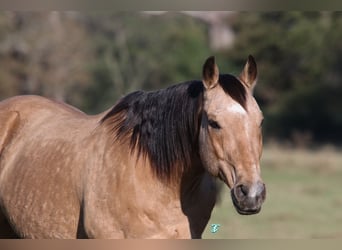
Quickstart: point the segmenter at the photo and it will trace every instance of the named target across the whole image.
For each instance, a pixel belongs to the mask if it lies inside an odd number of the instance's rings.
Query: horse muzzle
[[[242,184],[237,184],[231,191],[231,195],[233,203],[238,213],[244,215],[249,215],[259,213],[261,209],[261,207],[266,197],[266,191],[265,184],[259,181],[258,182],[250,186]]]

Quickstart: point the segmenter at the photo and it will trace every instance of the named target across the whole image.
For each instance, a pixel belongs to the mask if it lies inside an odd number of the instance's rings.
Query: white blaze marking
[[[227,108],[230,111],[234,113],[242,114],[246,114],[246,110],[239,104],[237,103],[235,103],[233,104]]]
[[[248,196],[251,197],[255,197],[258,190],[257,191],[258,187],[257,183],[254,183],[251,187],[249,191],[249,192]],[[259,179],[256,177],[258,175],[257,172],[257,167],[254,163],[252,166],[253,176],[254,176],[257,178],[255,179]]]
[[[254,197],[256,196],[257,190],[257,185],[254,184],[254,186],[253,184],[249,192],[248,196],[253,198]]]

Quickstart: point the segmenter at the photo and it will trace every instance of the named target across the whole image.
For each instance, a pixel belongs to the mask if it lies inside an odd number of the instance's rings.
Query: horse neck
[[[193,156],[191,162],[191,167],[190,167],[182,173],[179,184],[180,189],[180,193],[183,195],[192,193],[198,191],[199,186],[202,178],[205,173],[206,173],[200,160],[198,156]]]
[[[192,238],[200,238],[210,218],[212,210],[215,205],[218,193],[218,190],[216,184],[211,176],[205,171],[199,158],[197,158],[192,162],[193,164],[189,171],[183,174],[181,183],[180,188],[180,197],[181,205],[183,213],[187,216],[190,228]]]
[[[108,136],[104,154],[104,170],[100,172],[106,172],[106,178],[112,178],[107,182],[96,183],[102,186],[97,189],[101,190],[100,194],[105,196],[108,201],[113,200],[113,205],[117,200],[121,200],[121,206],[134,207],[139,207],[143,211],[160,209],[160,211],[168,211],[169,216],[185,216],[188,224],[189,222],[192,237],[200,237],[209,219],[216,200],[216,187],[212,180],[203,167],[198,153],[194,152],[191,156],[190,165],[186,168],[178,168],[183,169],[178,177],[169,182],[157,176],[154,170],[149,163],[148,157],[141,157],[136,158],[136,152],[130,153],[130,147],[127,143],[123,145],[118,142],[113,142]],[[128,195],[131,198],[127,199]],[[113,189],[115,193],[113,196]]]

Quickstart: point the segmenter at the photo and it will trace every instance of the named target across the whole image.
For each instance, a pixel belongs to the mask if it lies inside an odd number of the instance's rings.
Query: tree
[[[92,68],[94,84],[85,92],[86,100],[84,108],[94,113],[109,107],[121,96],[135,90],[153,90],[169,86],[175,83],[192,79],[197,79],[201,77],[201,64],[210,53],[206,33],[206,25],[203,23],[188,16],[170,13],[162,16],[152,16],[137,12],[123,13],[92,15],[88,21],[88,32],[92,34],[94,38],[95,61]]]
[[[70,93],[70,90],[88,83],[88,76],[85,70],[86,63],[89,59],[87,44],[84,31],[78,20],[78,14],[73,12],[7,12],[2,14],[2,18],[5,17],[7,25],[7,32],[3,33],[3,41],[0,45],[2,53],[0,65],[2,65],[0,74],[1,86],[5,86],[12,85],[18,94],[38,94],[53,98],[58,100],[75,102],[76,95]]]
[[[260,75],[259,84],[256,90],[256,96],[259,101],[266,116],[265,129],[266,135],[288,139],[298,134],[307,135],[317,142],[329,141],[342,143],[342,134],[340,129],[342,125],[342,104],[339,96],[342,92],[342,72],[339,70],[341,66],[341,47],[342,17],[341,13],[323,12],[272,12],[270,13],[247,13],[241,14],[235,24],[235,29],[237,33],[236,46],[231,50],[226,52],[226,56],[233,60],[236,64],[240,64],[247,53],[255,55],[258,63]]]

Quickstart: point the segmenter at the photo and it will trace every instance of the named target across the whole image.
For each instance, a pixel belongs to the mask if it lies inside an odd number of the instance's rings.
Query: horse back
[[[37,140],[45,138],[50,136],[57,137],[68,140],[71,132],[75,136],[74,130],[80,131],[81,127],[85,125],[84,121],[87,117],[84,113],[69,105],[38,96],[29,95],[25,96],[18,96],[10,98],[0,102],[0,157],[6,148],[6,147],[14,143]]]

